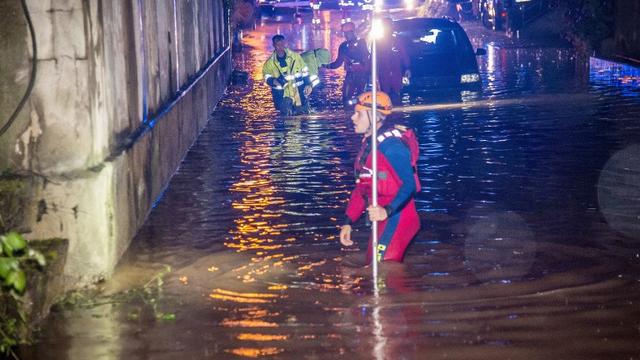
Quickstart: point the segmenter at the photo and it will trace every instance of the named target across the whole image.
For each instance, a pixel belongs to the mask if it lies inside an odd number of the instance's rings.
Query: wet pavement
[[[340,248],[337,235],[348,193],[353,185],[352,162],[359,143],[347,115],[339,111],[341,71],[323,73],[324,87],[311,99],[318,111],[339,114],[320,118],[276,118],[268,91],[259,81],[262,63],[269,54],[270,35],[279,32],[289,36],[292,49],[331,48],[334,57],[341,39],[337,34],[337,13],[323,11],[324,21],[334,24],[323,31],[293,24],[287,18],[265,20],[253,31],[244,32],[245,51],[235,58],[236,66],[250,72],[251,84],[231,88],[123,259],[112,280],[101,285],[103,292],[90,307],[56,308],[45,325],[38,345],[22,349],[24,359],[198,359],[202,358],[353,359],[640,359],[640,180],[640,73],[635,69],[579,56],[568,48],[515,41],[471,23],[464,24],[474,45],[488,50],[488,55],[479,58],[483,92],[457,94],[458,105],[397,114],[397,120],[415,128],[421,143],[419,173],[424,190],[417,197],[422,229],[409,249],[406,262],[382,267],[380,298],[373,299],[370,270],[346,267],[342,260],[353,253]],[[140,287],[151,290],[126,297],[104,297]],[[167,265],[172,268],[158,291],[156,277]],[[364,247],[368,229],[362,224],[356,236]]]

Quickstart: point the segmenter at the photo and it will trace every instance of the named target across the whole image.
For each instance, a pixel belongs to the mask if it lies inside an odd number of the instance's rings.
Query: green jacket
[[[318,75],[320,66],[331,62],[331,58],[329,50],[323,48],[319,48],[314,50],[310,50],[302,53],[301,56],[304,60],[309,69],[310,79],[312,86],[317,86],[320,82]]]
[[[299,54],[289,49],[285,49],[286,55],[286,66],[282,67],[277,59],[277,55],[275,51],[263,65],[263,76],[266,83],[274,89],[279,90],[284,90],[284,96],[292,99],[295,106],[302,106],[299,88],[311,83],[309,77],[309,69],[305,62]],[[281,85],[276,85],[274,80],[278,80]]]

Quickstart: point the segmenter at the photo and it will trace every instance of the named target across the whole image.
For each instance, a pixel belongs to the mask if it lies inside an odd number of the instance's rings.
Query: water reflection
[[[272,301],[280,296],[273,294],[249,293],[240,293],[238,292],[220,289],[214,289],[210,295],[209,293],[209,298],[215,299],[234,302],[241,303],[267,303]]]
[[[593,57],[589,59],[590,73],[590,79],[592,83],[597,86],[609,86],[614,88],[619,91],[624,96],[640,96],[640,69],[629,65],[621,64]]]
[[[276,355],[284,351],[283,349],[279,348],[272,347],[266,348],[247,348],[241,347],[243,348],[239,348],[227,350],[227,352],[235,355],[243,357],[256,358],[260,357]]]
[[[142,274],[153,275],[160,264],[170,264],[176,270],[166,280],[159,306],[176,314],[175,322],[126,320],[131,305],[117,304],[95,309],[55,312],[44,330],[40,345],[25,349],[24,358],[84,359],[89,358],[287,358],[291,359],[450,358],[464,359],[599,358],[630,358],[639,353],[637,323],[640,313],[639,257],[631,239],[636,235],[635,202],[640,106],[634,74],[615,69],[594,67],[590,81],[582,59],[567,49],[515,47],[470,30],[473,43],[489,51],[479,62],[484,86],[482,94],[459,95],[464,102],[451,105],[426,103],[427,107],[395,114],[398,120],[415,128],[420,140],[419,174],[425,189],[416,197],[423,226],[403,263],[384,266],[381,273],[381,295],[377,302],[372,299],[370,269],[346,267],[336,236],[348,192],[353,185],[351,160],[360,143],[346,115],[305,119],[278,118],[270,105],[270,93],[260,80],[262,63],[270,53],[270,35],[283,32],[298,47],[330,47],[335,54],[341,39],[329,33],[337,27],[333,13],[326,13],[331,23],[325,31],[298,31],[286,20],[266,21],[262,27],[245,35],[246,52],[235,60],[237,66],[250,73],[253,81],[246,87],[231,88],[132,246],[112,281],[135,286]],[[319,110],[333,110],[339,106],[341,73],[322,74],[324,85],[311,101]],[[362,225],[353,236],[362,244],[367,243],[368,229]]]

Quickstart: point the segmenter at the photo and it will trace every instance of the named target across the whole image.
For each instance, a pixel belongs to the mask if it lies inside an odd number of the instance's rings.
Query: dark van
[[[455,88],[479,90],[481,84],[476,55],[483,55],[487,52],[483,49],[474,50],[464,29],[456,22],[448,19],[428,18],[409,18],[394,21],[394,34],[403,42],[411,61],[410,65],[411,77],[407,86],[408,90]]]

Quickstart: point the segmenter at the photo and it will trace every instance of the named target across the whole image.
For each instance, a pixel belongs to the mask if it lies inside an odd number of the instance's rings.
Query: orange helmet
[[[378,111],[382,114],[386,115],[390,115],[392,110],[392,103],[390,98],[385,92],[378,91],[376,95],[377,99],[376,106]],[[355,111],[372,109],[373,97],[371,92],[366,92],[361,94],[358,98],[357,104],[355,106]]]
[[[356,27],[354,23],[352,22],[347,22],[341,25],[341,30],[344,32],[356,31]]]

